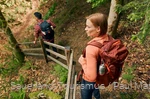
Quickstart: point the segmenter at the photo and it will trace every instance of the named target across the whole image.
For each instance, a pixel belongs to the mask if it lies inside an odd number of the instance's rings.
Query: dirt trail
[[[15,36],[19,36],[21,33],[23,31],[35,21],[31,20],[34,19],[32,17],[34,12],[36,11],[40,4],[39,0],[31,0],[32,8],[29,12],[28,10],[28,13],[24,16],[22,25],[18,27],[19,26],[16,26],[12,29]]]

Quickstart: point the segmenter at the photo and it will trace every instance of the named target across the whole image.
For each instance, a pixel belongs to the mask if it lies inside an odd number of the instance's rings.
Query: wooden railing
[[[37,43],[40,43],[41,47],[42,48],[34,48],[22,49],[22,51],[23,51],[25,55],[36,56],[44,56],[46,62],[48,63],[48,59],[50,59],[59,64],[65,68],[68,69],[69,64],[70,52],[71,51],[70,47],[66,46],[67,47],[62,46],[52,43],[44,41],[41,39],[40,38],[40,42]],[[58,50],[62,50],[64,52],[59,53],[54,51],[51,49],[45,48],[44,44],[51,46],[49,47],[54,47],[58,49]],[[26,45],[33,44],[33,42],[27,42],[23,43],[19,43],[19,45]],[[56,57],[58,57],[62,59],[62,61],[59,61],[55,58]],[[33,54],[33,51],[42,51],[42,53],[36,53],[34,52]],[[47,55],[46,50],[48,53],[49,51],[51,55]],[[52,56],[56,56],[54,57],[52,57]],[[65,54],[62,54],[63,53]]]
[[[75,65],[73,61],[73,50],[70,56],[70,61],[68,74],[67,85],[65,97],[65,99],[75,99],[76,91],[76,78],[77,76],[75,74]]]
[[[36,56],[44,56],[46,63],[48,63],[48,59],[50,59],[59,64],[68,70],[68,75],[67,84],[65,96],[65,99],[77,99],[75,98],[76,94],[76,80],[77,76],[75,74],[75,65],[73,59],[73,50],[68,46],[62,46],[52,43],[47,42],[42,40],[41,38],[40,41],[37,43],[40,43],[41,47],[37,48],[30,48],[22,49],[22,51],[23,51],[25,55]],[[49,47],[54,47],[58,49],[59,50],[61,50],[61,53],[53,51],[52,49],[45,48],[44,44],[51,46]],[[23,43],[18,44],[20,45],[26,45],[33,44],[33,42],[27,42]],[[36,53],[34,52],[33,54],[33,51],[41,51],[42,53]],[[46,55],[48,54],[45,52],[50,52],[50,55]],[[57,59],[55,57],[58,57],[61,59]],[[52,56],[56,56],[54,57]]]

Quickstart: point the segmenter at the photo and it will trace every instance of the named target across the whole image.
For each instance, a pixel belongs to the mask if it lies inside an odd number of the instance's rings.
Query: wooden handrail
[[[73,51],[72,49],[70,56],[70,60],[69,64],[70,62],[69,67],[68,73],[67,86],[65,95],[65,99],[69,99],[69,97],[70,89],[69,91],[70,87],[71,75],[73,63]]]
[[[25,42],[21,43],[18,43],[18,45],[23,45],[34,44],[34,42]],[[38,40],[37,43],[40,43]]]
[[[44,43],[50,46],[52,46],[63,50],[67,49],[65,47],[52,43],[45,41],[44,42]]]
[[[67,60],[66,56],[60,54],[53,51],[53,50],[45,48],[47,49],[45,50],[61,58],[65,60]]]
[[[59,61],[52,57],[48,55],[47,56],[47,57],[59,64],[68,70],[68,66]]]
[[[41,48],[34,48],[22,49],[22,51],[23,51],[25,55],[40,56],[44,56],[45,59],[48,64],[48,58],[59,64],[68,70],[68,75],[67,84],[65,96],[65,99],[75,99],[76,91],[76,85],[77,85],[76,83],[77,75],[75,75],[75,64],[73,64],[73,50],[71,50],[70,46],[65,46],[67,47],[62,46],[52,43],[44,41],[41,38],[40,40]],[[55,47],[55,48],[63,50],[65,53],[65,55],[63,55],[54,51],[51,49],[45,48],[44,44],[46,44],[50,46]],[[64,63],[53,57],[52,58],[53,55],[58,56],[60,58],[64,60],[66,60],[66,62],[67,64]],[[25,42],[23,43],[19,43],[19,45],[35,44],[32,42]],[[29,53],[28,51],[43,51],[43,54],[39,53],[31,53],[31,52]],[[47,56],[47,52],[50,52],[50,55],[48,55]],[[53,54],[52,57],[51,54],[52,54]],[[73,89],[70,88],[73,87]]]
[[[37,56],[45,56],[43,54],[35,53],[25,53],[27,52],[23,53],[26,55]]]
[[[32,48],[28,49],[22,49],[23,53],[25,51],[42,51],[42,48]]]

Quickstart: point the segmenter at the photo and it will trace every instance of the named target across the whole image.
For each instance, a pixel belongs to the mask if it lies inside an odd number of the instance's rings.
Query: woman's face
[[[100,27],[99,26],[97,27],[94,26],[92,22],[88,19],[86,21],[86,25],[85,30],[87,34],[87,36],[94,38],[92,37],[98,37],[100,32]]]

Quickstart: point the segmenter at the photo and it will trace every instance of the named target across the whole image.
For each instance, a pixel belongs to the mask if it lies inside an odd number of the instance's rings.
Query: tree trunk
[[[4,29],[4,31],[8,37],[9,38],[9,42],[11,46],[13,49],[13,53],[18,60],[21,65],[24,61],[24,53],[23,53],[18,45],[18,44],[12,33],[11,29],[9,28],[5,19],[0,9],[0,27],[3,31]]]
[[[115,0],[111,0],[111,4],[109,13],[108,22],[108,34],[112,35],[114,37],[118,36],[117,35],[117,30],[120,19],[120,14],[116,14],[118,13],[115,11],[116,6],[119,2],[119,0]],[[123,0],[120,0],[121,1]]]

